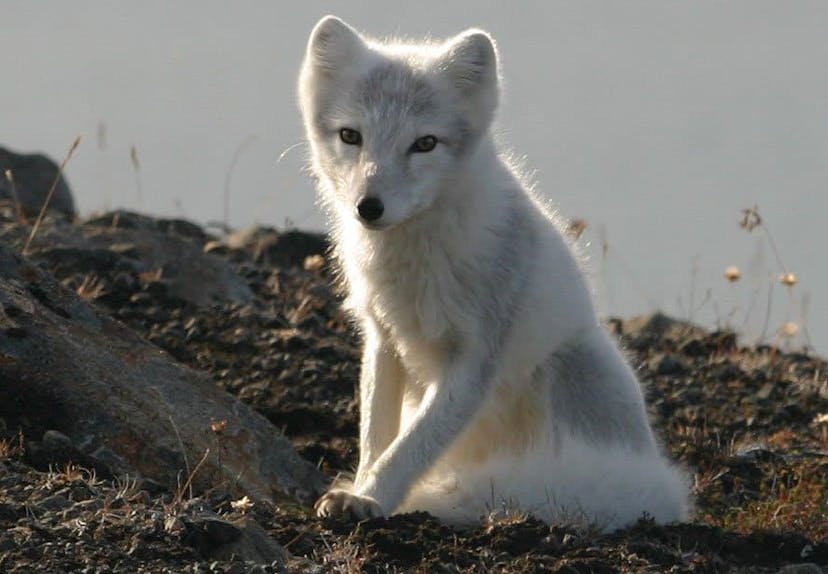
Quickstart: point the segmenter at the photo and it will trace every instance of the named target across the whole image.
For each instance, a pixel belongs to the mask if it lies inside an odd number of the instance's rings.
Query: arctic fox
[[[647,514],[660,522],[683,520],[687,514],[687,489],[681,474],[662,457],[650,428],[639,384],[615,344],[598,323],[585,279],[555,216],[535,196],[495,144],[490,129],[499,98],[498,57],[490,35],[474,28],[439,44],[386,43],[368,39],[336,17],[327,16],[312,29],[299,80],[299,99],[311,151],[311,169],[332,227],[333,249],[347,292],[346,305],[360,326],[364,344],[360,383],[360,461],[353,483],[336,485],[315,504],[319,515],[342,515],[357,519],[423,509],[453,524],[469,524],[498,509],[518,509],[551,522],[576,521],[612,530]]]

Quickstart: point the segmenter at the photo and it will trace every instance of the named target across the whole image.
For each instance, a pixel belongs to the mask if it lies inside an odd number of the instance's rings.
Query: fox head
[[[299,99],[311,151],[311,169],[318,182],[324,202],[340,216],[354,218],[370,229],[386,229],[407,221],[433,206],[441,189],[447,188],[460,163],[474,151],[479,141],[488,131],[498,103],[499,89],[497,55],[493,40],[482,30],[469,30],[439,44],[388,44],[371,41],[337,18],[329,15],[317,23],[310,36],[299,80]]]

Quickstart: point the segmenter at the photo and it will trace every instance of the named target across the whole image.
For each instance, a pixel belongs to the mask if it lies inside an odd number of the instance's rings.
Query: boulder
[[[102,314],[31,262],[0,244],[0,415],[11,426],[58,430],[85,454],[108,453],[108,459],[121,459],[127,468],[174,490],[191,478],[194,491],[229,485],[254,497],[279,500],[289,496],[308,503],[324,488],[325,479],[314,466],[297,455],[289,441],[261,415],[217,387],[210,378],[179,363],[117,321]]]
[[[5,176],[6,169],[12,171],[14,183],[14,190],[24,214],[30,218],[36,217],[39,213],[58,172],[58,165],[44,154],[21,154],[0,146],[0,200],[14,201],[12,186]],[[51,212],[60,214],[70,219],[75,218],[76,210],[73,195],[63,173],[58,182],[48,208]]]
[[[309,256],[323,256],[328,250],[329,246],[327,238],[324,234],[294,230],[278,231],[272,228],[257,226],[234,233],[228,236],[223,243],[231,249],[250,249],[256,262],[263,265],[281,267],[301,267]]]
[[[232,268],[227,260],[213,254],[204,252],[203,245],[209,238],[197,225],[182,219],[156,219],[126,211],[116,211],[92,218],[80,225],[59,221],[49,221],[42,226],[29,247],[28,253],[32,260],[42,264],[62,279],[73,273],[105,273],[109,271],[126,271],[154,278],[156,283],[171,295],[200,307],[223,303],[243,304],[251,301],[252,293],[246,282]],[[28,237],[28,228],[12,221],[0,225],[0,239],[21,250]]]

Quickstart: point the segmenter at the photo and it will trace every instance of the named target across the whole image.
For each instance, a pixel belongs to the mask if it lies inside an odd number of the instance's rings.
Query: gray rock
[[[59,494],[55,494],[46,498],[38,502],[39,506],[47,510],[61,510],[68,507],[72,504],[66,497]]]
[[[778,572],[778,574],[823,574],[823,570],[815,564],[811,563],[802,563],[800,564],[794,564],[783,567]]]
[[[655,356],[651,361],[650,367],[659,375],[667,375],[676,376],[684,374],[687,370],[683,363],[678,358],[671,354],[661,354]]]
[[[209,238],[194,224],[178,219],[155,219],[125,211],[117,211],[88,220],[82,225],[72,225],[59,221],[54,221],[42,226],[28,249],[30,257],[48,268],[59,277],[66,273],[86,273],[93,276],[98,272],[117,271],[145,274],[148,278],[158,276],[151,287],[164,290],[170,295],[200,306],[208,306],[227,302],[245,304],[252,300],[253,294],[245,279],[239,276],[225,259],[213,254],[204,252],[204,244]],[[0,241],[21,249],[28,239],[29,231],[27,226],[10,223],[0,226]]]
[[[4,175],[6,170],[12,170],[16,193],[22,209],[26,216],[31,218],[37,216],[47,196],[49,190],[58,172],[58,165],[43,154],[24,154],[16,153],[6,148],[0,147],[0,199],[7,200],[13,200],[12,187]],[[51,201],[48,207],[49,211],[61,214],[71,219],[75,217],[76,213],[74,198],[63,173],[57,184]]]
[[[189,369],[115,320],[101,314],[47,274],[0,243],[0,306],[6,315],[13,309],[14,321],[26,330],[25,338],[0,337],[0,416],[14,421],[24,419],[57,429],[90,453],[105,445],[140,475],[158,481],[174,491],[180,482],[180,474],[199,466],[191,481],[195,492],[231,482],[253,498],[283,500],[291,496],[303,502],[311,502],[325,487],[325,477],[311,464],[297,455],[290,442],[266,419],[216,386],[207,375]],[[226,420],[221,461],[214,455],[217,440],[210,430],[210,420]]]
[[[68,436],[54,429],[44,431],[41,441],[31,441],[27,448],[28,460],[37,468],[44,470],[51,468],[64,469],[69,463],[100,471],[107,475],[106,469],[96,465],[93,459],[79,450]],[[31,334],[26,328],[26,335],[21,338],[21,342]]]
[[[281,267],[301,267],[307,257],[314,255],[324,255],[328,250],[328,243],[326,235],[295,230],[281,231],[264,227],[254,227],[234,233],[227,237],[224,243],[229,249],[252,248],[254,259],[259,263]],[[210,247],[216,250],[216,245]]]
[[[212,559],[230,560],[234,556],[256,564],[263,564],[272,565],[273,563],[284,564],[290,559],[290,555],[283,547],[270,537],[264,529],[252,518],[246,517],[235,524],[238,534],[236,538],[215,548],[208,556]]]
[[[51,429],[43,433],[43,439],[40,441],[44,448],[55,451],[70,450],[74,448],[74,446],[70,438],[61,432]]]
[[[107,250],[130,261],[130,265],[138,271],[145,272],[159,271],[160,278],[170,294],[200,306],[224,302],[247,303],[252,299],[252,293],[246,282],[233,271],[227,261],[213,254],[204,252],[203,245],[207,238],[195,224],[178,219],[171,220],[161,219],[156,220],[128,212],[121,211],[86,222],[82,228],[87,250],[93,246]]]
[[[12,536],[3,533],[0,537],[0,553],[6,552],[15,549],[17,546]]]
[[[55,430],[46,430],[42,438],[42,446],[47,449],[59,451],[64,450],[70,450],[74,448],[71,440],[67,435]]]

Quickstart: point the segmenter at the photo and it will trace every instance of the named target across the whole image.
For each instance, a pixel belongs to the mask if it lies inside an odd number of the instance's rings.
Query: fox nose
[[[382,202],[379,198],[372,196],[365,196],[360,199],[357,205],[357,212],[361,218],[368,222],[373,222],[380,218],[384,212],[384,206]]]

